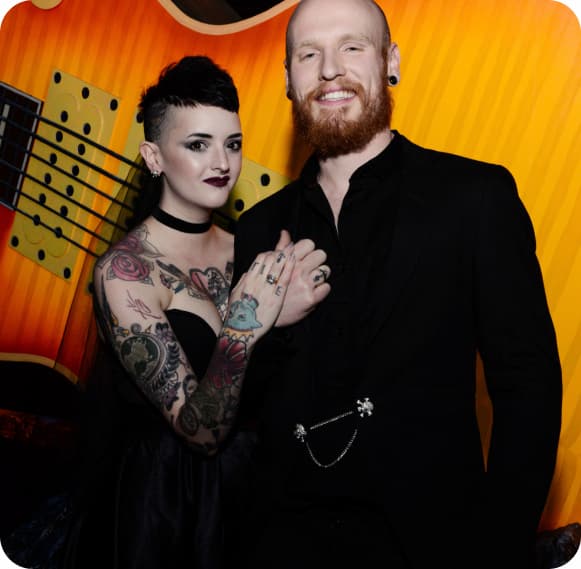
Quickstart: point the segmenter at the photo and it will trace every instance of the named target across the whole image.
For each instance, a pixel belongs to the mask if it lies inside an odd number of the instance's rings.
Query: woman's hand
[[[331,287],[327,281],[331,272],[330,266],[326,264],[327,255],[323,250],[315,248],[315,243],[309,239],[302,239],[295,243],[294,251],[295,263],[292,276],[288,286],[284,304],[275,325],[280,328],[296,323],[316,308],[318,304],[324,300],[331,291]],[[283,249],[290,241],[290,235],[287,230],[282,230],[276,249]]]
[[[295,265],[294,244],[290,243],[280,251],[273,251],[259,254],[248,270],[242,277],[230,295],[230,301],[224,327],[231,335],[235,335],[256,341],[270,330],[280,313],[286,293]]]

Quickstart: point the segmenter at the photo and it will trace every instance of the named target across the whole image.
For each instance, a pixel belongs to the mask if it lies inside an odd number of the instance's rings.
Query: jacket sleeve
[[[560,431],[562,394],[561,371],[555,333],[547,303],[541,271],[536,255],[534,230],[530,219],[517,193],[516,185],[510,173],[502,167],[493,167],[487,175],[482,189],[476,238],[475,271],[478,348],[482,357],[487,386],[493,408],[493,423],[487,464],[484,530],[503,553],[501,565],[498,558],[492,559],[492,567],[532,568],[532,545],[552,480]]]

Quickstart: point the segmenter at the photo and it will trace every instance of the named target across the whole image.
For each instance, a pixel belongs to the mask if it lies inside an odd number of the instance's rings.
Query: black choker
[[[212,224],[212,220],[202,223],[198,223],[188,222],[173,216],[162,210],[158,205],[152,213],[152,216],[162,224],[181,232],[188,233],[203,233],[208,231]]]

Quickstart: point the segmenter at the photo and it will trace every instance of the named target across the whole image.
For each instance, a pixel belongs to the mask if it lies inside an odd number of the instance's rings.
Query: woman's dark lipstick
[[[231,177],[227,176],[222,176],[224,177],[215,177],[209,178],[204,180],[205,183],[212,185],[216,187],[223,187],[227,185]]]

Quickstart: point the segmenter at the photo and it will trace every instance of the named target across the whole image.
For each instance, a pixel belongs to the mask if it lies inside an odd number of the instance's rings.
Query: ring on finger
[[[266,277],[266,282],[271,285],[273,285],[277,284],[278,280],[278,277],[276,277],[273,275],[269,273]]]
[[[321,281],[325,282],[328,276],[328,271],[325,269],[321,267],[318,268],[318,273],[315,275],[314,280],[315,283],[319,283],[319,281]]]

